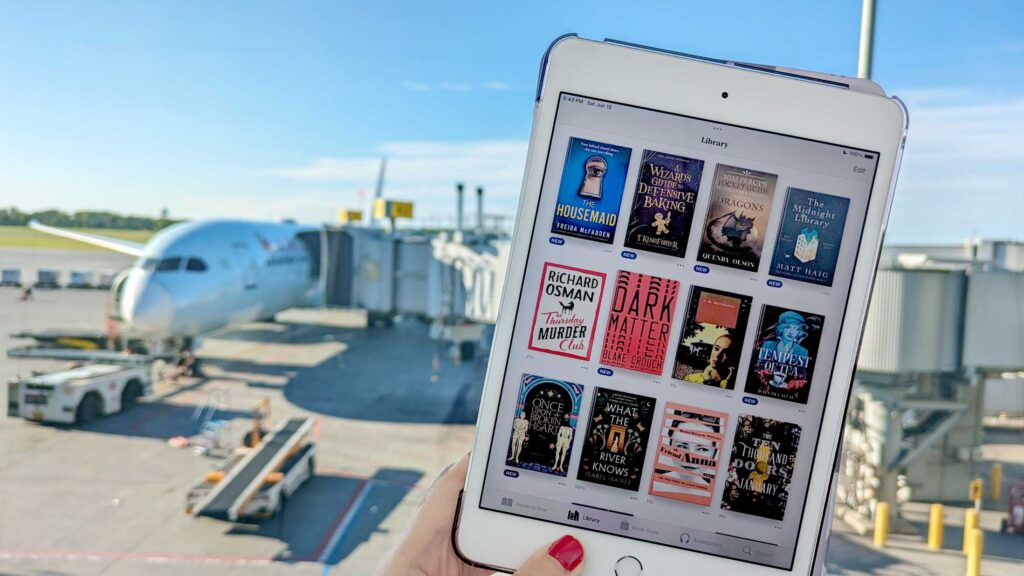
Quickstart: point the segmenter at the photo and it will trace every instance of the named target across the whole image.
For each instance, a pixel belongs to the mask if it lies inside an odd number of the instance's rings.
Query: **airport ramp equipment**
[[[310,433],[313,423],[312,418],[288,418],[270,433],[259,446],[251,450],[207,496],[207,497],[194,508],[195,514],[230,521],[238,520],[240,512],[251,499],[258,493],[267,475],[277,470],[284,464],[293,451],[301,448],[300,444],[305,436]]]

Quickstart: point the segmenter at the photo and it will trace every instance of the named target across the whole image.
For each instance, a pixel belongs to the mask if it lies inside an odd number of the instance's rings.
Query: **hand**
[[[468,467],[468,454],[444,471],[435,482],[404,533],[378,568],[377,576],[490,576],[491,571],[473,567],[466,564],[455,554],[451,542],[454,517],[460,491],[464,485]],[[580,576],[583,568],[583,549],[579,542],[571,536],[564,536],[557,541],[538,550],[515,572],[515,576]]]

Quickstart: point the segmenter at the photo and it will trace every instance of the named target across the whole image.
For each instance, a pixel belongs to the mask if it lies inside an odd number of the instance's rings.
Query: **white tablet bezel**
[[[641,559],[646,575],[675,572],[684,561],[688,570],[775,576],[785,570],[482,509],[479,504],[517,305],[520,299],[526,263],[559,96],[563,92],[877,152],[879,157],[849,295],[804,508],[791,573],[808,575],[814,566],[818,543],[860,339],[907,125],[905,109],[897,100],[827,84],[611,43],[585,40],[573,37],[563,37],[552,45],[544,62],[508,271],[485,380],[471,462],[453,542],[462,557],[494,569],[509,570],[519,565],[538,547],[569,532],[581,541],[586,549],[587,574],[612,574],[615,561],[627,554]]]

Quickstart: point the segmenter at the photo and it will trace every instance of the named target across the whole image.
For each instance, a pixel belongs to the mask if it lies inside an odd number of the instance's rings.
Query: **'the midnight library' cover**
[[[751,358],[751,365],[747,375],[745,392],[805,404],[808,400],[815,361],[818,354],[824,317],[820,315],[765,304],[762,311],[758,334]]]
[[[730,463],[721,505],[721,509],[782,521],[786,510],[797,450],[801,434],[801,426],[772,419],[749,415],[740,415],[733,443]]]
[[[693,286],[690,291],[687,315],[676,353],[673,378],[689,382],[728,389],[735,388],[737,372],[752,301],[751,297],[697,286]]]
[[[613,241],[631,153],[630,148],[571,137],[561,178],[551,232],[611,244]]]
[[[661,374],[663,368],[673,316],[679,289],[679,281],[622,270],[617,275],[612,296],[613,300],[606,329],[600,363],[656,375]]]
[[[644,149],[624,246],[676,257],[684,257],[693,218],[693,210],[699,187],[704,161]]]
[[[752,271],[757,271],[765,239],[772,200],[777,180],[777,175],[759,171],[719,164],[716,169],[710,204],[705,221],[702,240],[698,255],[699,261]]]
[[[541,283],[538,295],[528,349],[585,360],[590,359],[594,338],[594,330],[600,308],[606,276],[602,273],[549,262],[543,266]]]
[[[574,383],[556,379],[523,374],[506,461],[506,465],[559,476],[566,476],[584,387]]]
[[[775,246],[770,275],[826,286],[832,286],[850,200],[846,198],[790,187],[787,192],[786,202],[779,229],[779,236]]]
[[[724,444],[724,438],[728,414],[669,402],[666,406],[660,431],[660,439],[649,490],[652,495],[709,507],[715,489],[719,460]]]
[[[596,388],[586,439],[581,455],[577,479],[585,481],[635,491],[639,489],[642,471],[655,403],[654,398],[602,388]]]

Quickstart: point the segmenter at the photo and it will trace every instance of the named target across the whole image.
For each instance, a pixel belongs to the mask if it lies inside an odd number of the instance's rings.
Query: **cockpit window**
[[[157,271],[174,271],[179,269],[181,265],[181,257],[170,257],[162,260],[157,267]]]
[[[141,269],[147,272],[151,272],[155,270],[159,261],[158,259],[154,258],[146,258],[139,264]]]
[[[204,260],[198,258],[192,257],[187,259],[186,266],[186,270],[196,272],[205,272],[208,268]]]

